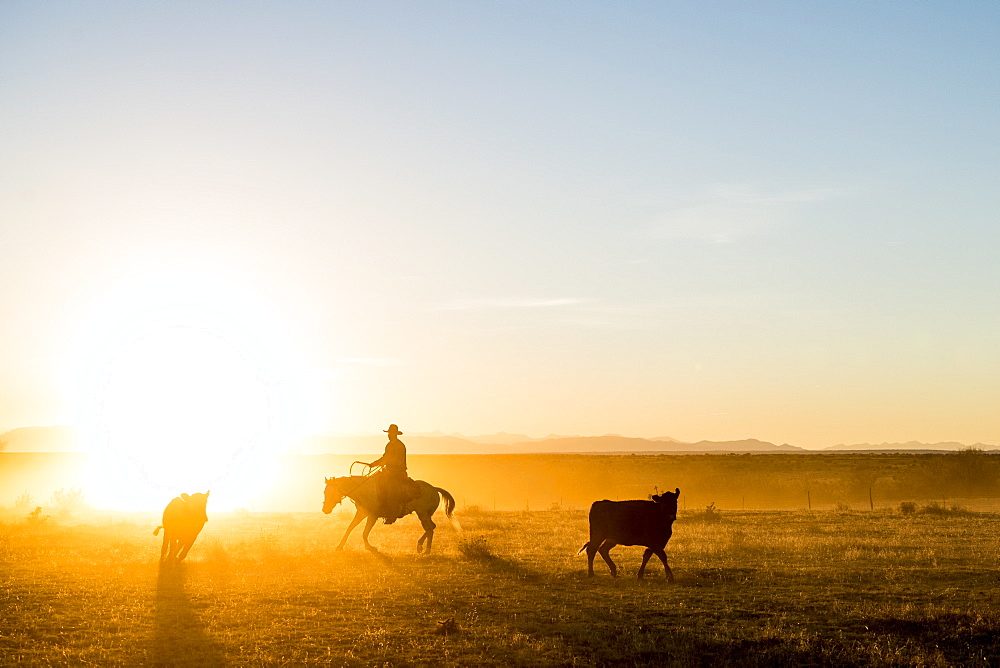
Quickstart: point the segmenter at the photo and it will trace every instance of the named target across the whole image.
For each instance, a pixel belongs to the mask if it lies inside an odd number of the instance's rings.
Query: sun
[[[84,355],[85,442],[91,456],[88,499],[96,507],[123,509],[155,509],[179,494],[211,490],[214,510],[247,506],[266,487],[269,462],[284,444],[289,427],[286,423],[287,387],[283,381],[290,347],[273,318],[252,293],[208,273],[167,272],[131,280],[96,310]]]

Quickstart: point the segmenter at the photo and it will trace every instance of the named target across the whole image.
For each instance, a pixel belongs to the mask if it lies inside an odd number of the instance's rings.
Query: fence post
[[[870,486],[869,491],[870,510],[873,511],[874,509],[872,492],[872,489]]]
[[[811,512],[811,494],[809,490],[807,490],[807,502],[808,508]]]

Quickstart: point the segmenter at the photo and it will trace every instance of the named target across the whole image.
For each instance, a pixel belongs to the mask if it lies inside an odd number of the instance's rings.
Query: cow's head
[[[324,514],[330,514],[335,506],[341,502],[344,497],[344,495],[339,488],[335,477],[325,478],[326,486],[324,496],[324,502],[322,510]]]
[[[679,488],[675,488],[675,492],[671,492],[667,491],[660,494],[655,494],[651,497],[653,501],[664,506],[673,517],[676,517],[678,499],[680,494]]]
[[[187,503],[191,513],[191,516],[200,518],[204,522],[208,522],[207,511],[207,503],[210,493],[210,489],[204,493],[186,494],[181,493],[181,498]]]

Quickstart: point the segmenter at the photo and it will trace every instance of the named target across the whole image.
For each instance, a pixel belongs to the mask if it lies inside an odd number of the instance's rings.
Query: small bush
[[[49,515],[42,515],[42,507],[38,506],[26,516],[26,520],[31,524],[41,524],[49,519]]]
[[[16,498],[14,505],[14,508],[19,511],[22,511],[32,506],[33,497],[26,492],[25,492]]]
[[[463,537],[460,541],[458,547],[460,553],[465,557],[469,559],[487,559],[495,557],[489,544],[484,536],[477,536],[470,538]]]
[[[692,515],[689,519],[693,521],[712,523],[713,522],[717,522],[722,520],[722,515],[715,509],[715,502],[712,502],[710,505],[706,506],[705,511]]]
[[[61,513],[66,514],[84,507],[84,495],[82,490],[78,489],[72,489],[68,492],[63,489],[59,489],[53,493],[51,502],[53,506],[57,507]]]
[[[959,506],[954,505],[949,508],[943,504],[933,502],[920,508],[918,512],[921,514],[945,517],[964,516],[970,516],[976,514]]]
[[[900,513],[904,515],[908,515],[913,514],[917,512],[917,504],[913,502],[900,502]]]
[[[851,511],[851,507],[849,504],[842,502],[838,502],[835,507],[835,511],[841,513],[846,513]]]

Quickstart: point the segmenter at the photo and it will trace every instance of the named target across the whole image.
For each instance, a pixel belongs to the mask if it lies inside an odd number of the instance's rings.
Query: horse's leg
[[[169,547],[167,535],[167,531],[168,530],[164,529],[164,533],[162,545],[161,550],[160,565],[162,566],[167,555]]]
[[[644,552],[641,564],[639,568],[637,578],[642,580],[644,576],[644,571],[646,567],[647,563],[654,552],[653,548],[647,548]]]
[[[418,517],[424,530],[424,533],[418,541],[417,548],[417,552],[420,553],[424,552],[423,547],[424,540],[427,542],[426,549],[426,554],[429,554],[431,550],[434,532],[436,525],[432,520],[431,515],[425,515],[418,512]]]
[[[612,577],[617,577],[617,567],[611,559],[609,554],[610,550],[617,545],[617,544],[609,540],[604,542],[598,549],[597,551],[608,565],[610,569]]]
[[[360,508],[357,508],[354,516],[348,526],[344,534],[342,539],[336,549],[338,551],[342,551],[347,541],[350,534],[366,515]]]
[[[371,545],[368,540],[368,536],[372,528],[377,520],[377,516],[373,515],[368,515],[366,524],[362,535],[364,544],[367,550],[378,553],[378,549]]]
[[[655,552],[663,564],[665,570],[665,574],[666,578],[669,583],[674,583],[674,577],[668,563],[665,552],[662,548]]]

